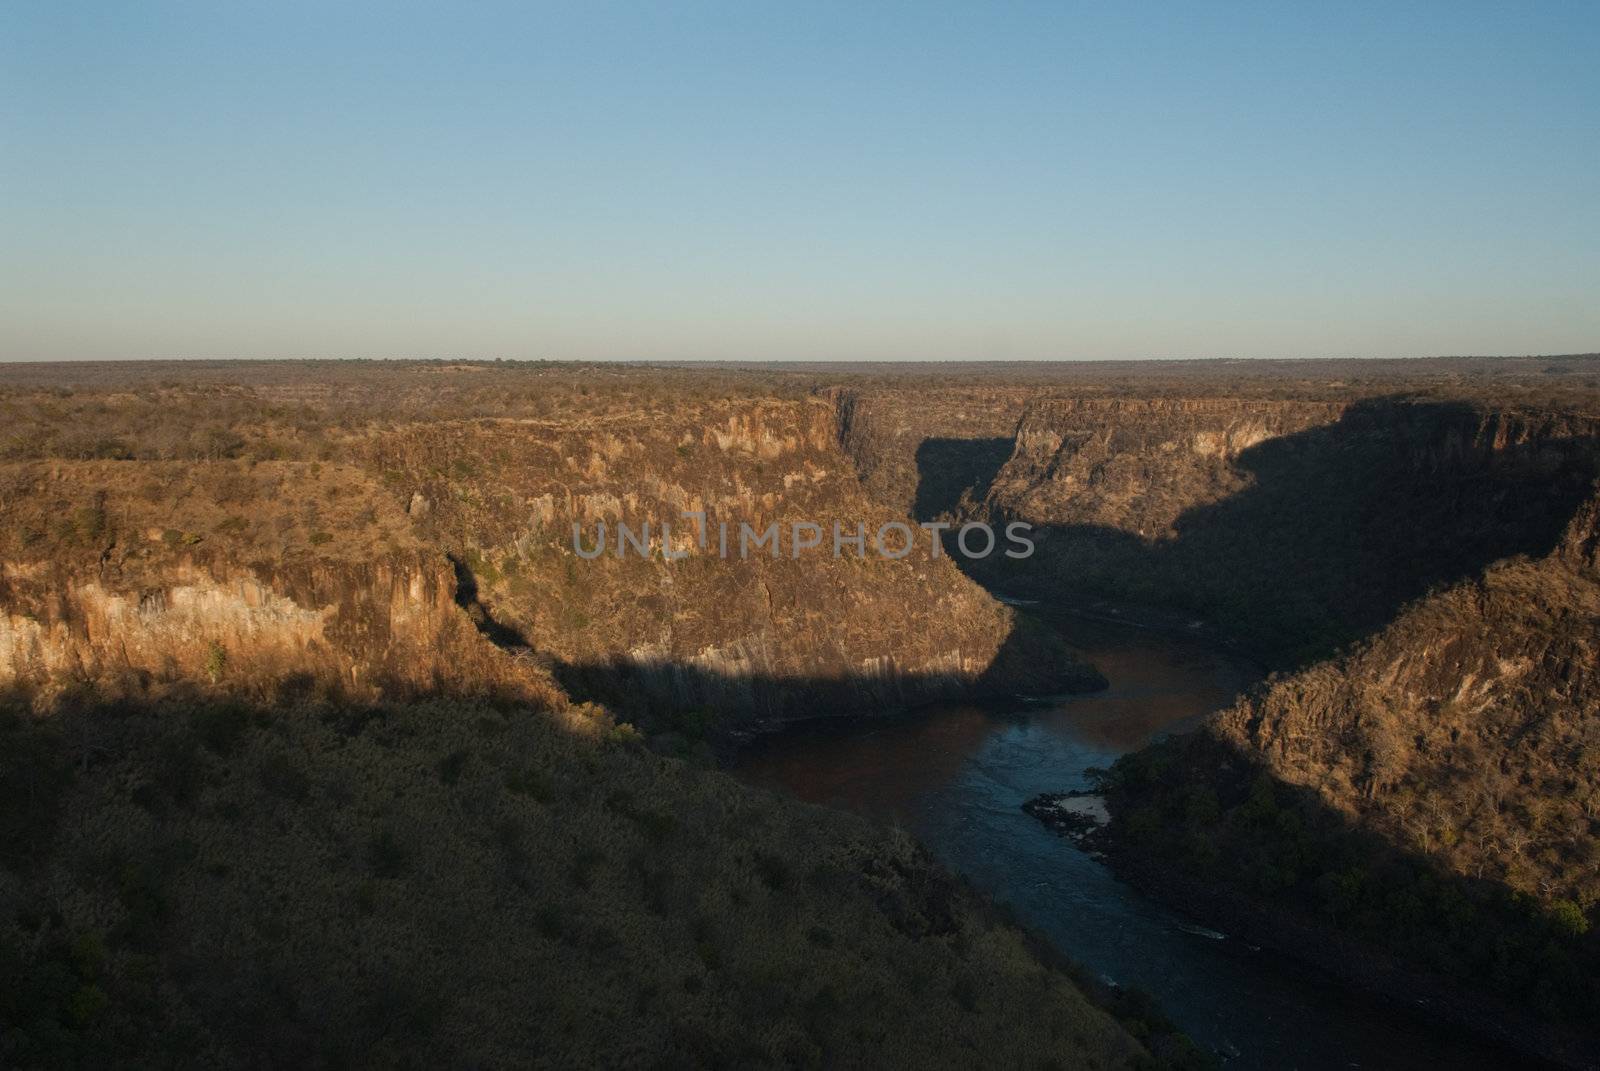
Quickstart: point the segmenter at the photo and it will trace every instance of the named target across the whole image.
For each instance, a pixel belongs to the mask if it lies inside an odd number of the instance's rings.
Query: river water
[[[1151,993],[1170,1017],[1202,1046],[1227,1055],[1229,1069],[1505,1068],[1515,1061],[1394,1007],[1365,997],[1318,974],[1219,935],[1144,897],[1082,851],[1019,809],[1036,793],[1089,787],[1084,770],[1104,766],[1162,733],[1182,730],[1228,702],[1254,679],[1250,667],[1213,649],[1146,632],[1089,622],[1060,621],[1063,633],[1111,682],[1104,692],[1043,704],[939,705],[895,721],[804,724],[761,741],[739,756],[733,771],[748,781],[901,825],[919,837],[946,865],[1015,912],[1019,919],[1095,974]]]

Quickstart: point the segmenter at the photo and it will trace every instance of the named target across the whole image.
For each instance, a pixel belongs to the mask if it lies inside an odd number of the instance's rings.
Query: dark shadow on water
[[[888,664],[875,673],[798,674],[744,673],[669,661],[643,663],[625,658],[588,662],[548,660],[561,686],[575,698],[603,703],[618,715],[649,732],[680,731],[695,736],[715,736],[726,729],[801,720],[867,715],[880,716],[947,699],[1077,694],[1104,688],[1104,678],[1067,648],[1058,637],[1029,623],[1012,630],[987,670],[975,677],[917,671]]]

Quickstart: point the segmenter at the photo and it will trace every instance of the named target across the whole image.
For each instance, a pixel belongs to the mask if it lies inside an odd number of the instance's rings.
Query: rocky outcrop
[[[65,684],[90,684],[103,692],[136,694],[184,681],[271,697],[283,692],[315,691],[361,702],[429,693],[468,695],[502,694],[545,703],[557,699],[548,679],[530,667],[516,666],[474,630],[454,602],[455,579],[444,557],[417,554],[364,563],[316,561],[292,565],[240,564],[186,555],[133,585],[52,563],[7,563],[0,567],[0,685],[48,695]]]
[[[839,443],[871,498],[894,511],[926,520],[959,511],[964,497],[973,505],[983,501],[989,480],[1012,453],[1017,424],[1037,388],[944,386],[921,389],[833,389],[826,394],[834,409]]]
[[[1499,560],[1476,578],[1442,587],[1408,606],[1374,636],[1328,662],[1270,679],[1192,733],[1173,737],[1121,759],[1104,782],[1113,819],[1107,844],[1120,873],[1249,941],[1270,946],[1463,1028],[1483,1031],[1561,1066],[1590,1067],[1600,1056],[1593,1026],[1600,1002],[1594,929],[1600,884],[1600,785],[1593,759],[1600,746],[1600,577],[1594,555],[1600,503],[1593,496],[1574,515],[1548,554]]]
[[[926,534],[865,493],[839,446],[834,408],[824,399],[686,399],[671,414],[610,405],[567,419],[420,422],[352,437],[338,462],[41,462],[0,471],[0,497],[18,504],[18,524],[0,539],[3,679],[45,690],[50,681],[194,682],[255,688],[319,686],[354,696],[503,687],[551,691],[546,670],[579,695],[601,699],[645,724],[738,723],[885,710],[975,689],[1091,687],[1098,679],[1045,634],[1018,631],[1014,614],[961,574]],[[880,531],[895,554],[911,534],[912,551],[894,558],[877,552]],[[744,530],[779,540],[741,549]],[[578,553],[594,546],[603,525],[609,535],[604,554]],[[635,538],[619,555],[621,526]],[[800,529],[815,545],[795,551]]]
[[[994,480],[987,502],[994,510],[1039,524],[1100,526],[1150,539],[1171,535],[1179,518],[1189,510],[1235,495],[1251,484],[1250,474],[1238,465],[1241,455],[1260,444],[1335,422],[1345,407],[1339,403],[1221,398],[1085,398],[1044,399],[1028,406],[1017,431],[1015,451]]]
[[[1534,412],[1428,399],[1382,398],[1333,403],[1243,399],[1093,399],[1038,401],[1022,420],[1016,453],[995,478],[987,502],[991,516],[1020,518],[1042,526],[1029,585],[1063,599],[1107,597],[1179,610],[1277,668],[1309,664],[1385,625],[1405,605],[1434,587],[1471,578],[1502,557],[1548,554],[1600,469],[1600,422],[1578,413]]]
[[[1008,645],[1031,644],[1030,676],[1054,660],[1057,687],[1087,686],[1096,679],[1061,649],[1017,634],[1013,613],[968,579],[918,530],[910,554],[890,560],[874,544],[881,527],[907,519],[869,497],[837,443],[834,411],[826,400],[702,403],[657,421],[487,422],[409,426],[375,442],[368,460],[383,481],[428,504],[418,524],[424,538],[455,553],[471,576],[483,611],[508,643],[526,646],[551,663],[570,687],[668,725],[684,711],[706,709],[715,718],[771,720],[884,710],[977,687],[1005,688],[1004,669],[1026,660],[999,658]],[[777,529],[781,544],[741,552],[740,533],[746,526],[755,534]],[[619,550],[618,525],[639,537],[648,525],[647,554],[631,543]],[[810,526],[818,545],[795,552],[795,525]],[[903,546],[904,529],[884,535],[892,550]],[[604,552],[590,558],[603,525],[608,533]],[[584,554],[573,544],[576,525]]]
[[[455,574],[445,554],[416,540],[396,505],[358,471],[346,466],[296,463],[254,465],[60,462],[6,468],[2,474],[15,521],[0,548],[0,688],[25,690],[45,702],[65,687],[86,686],[105,694],[140,694],[182,684],[261,696],[314,691],[360,701],[428,693],[513,696],[546,705],[562,701],[545,673],[508,659],[476,631],[457,605]]]
[[[1591,499],[1569,525],[1559,546],[1543,559],[1500,562],[1478,579],[1432,595],[1409,608],[1368,643],[1334,661],[1282,678],[1216,717],[1208,730],[1261,762],[1280,780],[1312,790],[1330,808],[1467,878],[1493,878],[1534,897],[1587,903],[1600,896],[1600,771],[1593,760],[1600,755],[1600,574],[1595,558],[1597,502]]]

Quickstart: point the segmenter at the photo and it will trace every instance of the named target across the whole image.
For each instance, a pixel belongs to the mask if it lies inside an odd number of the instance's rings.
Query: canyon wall
[[[1583,408],[1397,393],[1399,387],[1238,391],[1207,379],[1190,390],[968,382],[900,386],[653,384],[666,373],[586,369],[550,388],[544,370],[465,365],[376,373],[337,389],[280,368],[281,388],[3,397],[14,430],[0,446],[0,687],[72,715],[91,699],[217,692],[284,701],[307,693],[354,701],[460,693],[563,711],[570,696],[610,705],[667,747],[800,717],[874,712],[979,689],[1040,692],[1093,685],[1094,674],[982,588],[1055,601],[1155,605],[1259,656],[1281,671],[1199,731],[1128,758],[1109,780],[1114,840],[1143,844],[1148,873],[1200,875],[1244,921],[1286,914],[1311,950],[1362,940],[1343,965],[1401,958],[1588,1029],[1600,1004],[1593,907],[1600,900],[1597,639],[1600,634],[1600,421]],[[956,563],[914,529],[914,551],[895,560],[832,545],[832,528],[971,518],[1036,524],[1035,557]],[[443,786],[473,767],[450,734],[405,768]],[[738,531],[781,531],[781,552],[738,557]],[[649,531],[644,553],[617,554],[617,525]],[[544,792],[512,767],[485,783],[484,800],[512,783]],[[792,556],[794,524],[817,524],[821,545]],[[610,545],[592,560],[575,551],[573,527],[590,546],[604,523]],[[452,376],[488,384],[450,397]],[[735,534],[732,557],[718,552],[722,524]],[[392,405],[372,383],[407,385]],[[496,722],[493,708],[474,703],[471,722]],[[630,755],[630,732],[606,739]]]
[[[1600,468],[1596,419],[1570,410],[1335,389],[1298,396],[1260,390],[1227,396],[1172,391],[1062,393],[1058,387],[942,387],[831,391],[840,441],[874,500],[922,519],[1023,521],[1035,526],[1036,553],[1023,563],[996,557],[962,566],[989,590],[1191,628],[1234,644],[1272,667],[1306,666],[1379,628],[1430,588],[1468,578],[1507,555],[1548,553]]]
[[[551,675],[573,694],[604,700],[649,728],[687,728],[887,709],[979,688],[1042,690],[1089,686],[1098,680],[1041,631],[1020,629],[1013,614],[961,574],[921,531],[904,527],[883,533],[895,553],[912,536],[910,553],[888,560],[874,546],[882,525],[906,519],[867,497],[839,446],[833,410],[821,400],[681,398],[560,419],[414,422],[348,437],[336,462],[44,462],[13,466],[0,473],[0,490],[18,521],[4,542],[0,648],[6,680],[41,687],[50,679],[230,682],[259,689],[313,681],[358,696],[516,685],[549,696]],[[740,532],[766,534],[776,524],[779,535],[741,556]],[[574,546],[574,526],[587,549],[607,530],[605,553],[587,559]],[[620,524],[642,541],[618,555]],[[796,524],[819,545],[794,553]]]
[[[1492,565],[1482,576],[1431,595],[1412,605],[1368,642],[1340,658],[1279,679],[1215,717],[1207,729],[1285,781],[1312,790],[1326,806],[1465,877],[1493,879],[1546,902],[1563,898],[1583,905],[1600,898],[1600,765],[1600,559],[1600,500],[1591,498],[1572,520],[1555,550],[1540,559],[1513,559]]]
[[[684,727],[683,712],[718,721],[733,715],[767,721],[891,708],[980,686],[1043,688],[1084,686],[1096,678],[1042,635],[1018,629],[1014,615],[960,573],[923,532],[913,529],[913,550],[888,561],[873,546],[881,526],[907,519],[867,495],[838,444],[833,409],[823,400],[687,403],[656,414],[618,412],[609,420],[417,424],[377,437],[365,452],[365,463],[408,500],[422,537],[457,554],[486,628],[504,643],[536,652],[576,692],[613,703],[653,726]],[[777,555],[768,543],[741,555],[740,531],[765,532],[775,524],[781,536]],[[794,525],[817,525],[819,545],[794,554]],[[636,536],[649,526],[647,555],[631,544],[619,555],[619,524]],[[866,532],[866,552],[848,540],[834,553],[834,525],[847,534]],[[576,552],[574,526],[587,553],[595,548],[604,525],[605,551],[590,559]],[[885,533],[896,552],[907,536],[903,529]]]
[[[1037,524],[1098,526],[1149,539],[1171,536],[1180,517],[1194,508],[1228,498],[1251,486],[1251,474],[1240,465],[1241,456],[1255,446],[1337,421],[1345,405],[1335,402],[1200,398],[1081,397],[1040,399],[1028,405],[1017,430],[1014,450],[993,481],[986,503],[998,512]]]
[[[1479,403],[1386,397],[1334,402],[1233,399],[1046,399],[1035,402],[1021,420],[1014,454],[994,477],[986,502],[989,517],[1023,519],[1040,526],[1029,586],[1066,601],[1105,598],[1175,610],[1275,667],[1306,665],[1384,625],[1406,604],[1436,586],[1471,577],[1501,557],[1548,554],[1600,469],[1600,422],[1580,414],[1499,409]]]
[[[268,698],[315,691],[357,701],[422,694],[499,695],[547,705],[562,701],[548,676],[530,664],[515,665],[478,633],[455,603],[456,577],[446,556],[411,539],[403,517],[357,469],[301,463],[267,464],[246,472],[227,464],[173,466],[59,462],[5,471],[7,502],[17,523],[7,532],[0,570],[0,686],[24,690],[46,700],[66,688],[83,685],[103,694],[143,694],[186,682]]]
[[[1273,677],[1201,726],[1121,759],[1104,781],[1112,821],[1105,845],[1121,874],[1181,903],[1198,917],[1246,941],[1268,945],[1467,1029],[1484,1031],[1561,1066],[1589,1067],[1600,1057],[1593,1026],[1600,1007],[1600,947],[1595,941],[1600,885],[1600,661],[1600,498],[1590,494],[1547,554],[1501,559],[1476,577],[1444,586],[1409,604],[1383,629],[1329,661]]]
[[[1017,424],[1036,389],[1024,387],[937,386],[920,389],[860,389],[838,388],[824,392],[834,410],[838,440],[870,497],[893,511],[922,520],[963,513],[984,499],[989,479],[1013,453]]]

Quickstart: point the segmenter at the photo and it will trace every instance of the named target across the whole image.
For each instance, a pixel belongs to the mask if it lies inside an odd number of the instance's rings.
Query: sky
[[[586,359],[873,360],[1392,356],[1600,351],[1600,3],[1569,3],[686,3],[300,3],[8,0],[0,8],[0,360],[186,357],[441,357]]]

